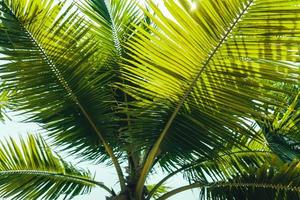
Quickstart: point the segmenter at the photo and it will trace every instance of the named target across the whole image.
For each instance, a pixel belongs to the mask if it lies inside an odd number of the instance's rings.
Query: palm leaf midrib
[[[246,188],[265,188],[278,190],[293,191],[300,191],[300,187],[295,186],[286,184],[274,183],[258,183],[252,182],[254,183],[249,182],[245,182],[247,183],[216,183],[211,186],[213,188],[217,188],[228,187],[233,188],[231,187],[239,188],[243,187]]]
[[[186,90],[182,98],[178,104],[176,108],[169,119],[161,135],[163,135],[167,132],[180,109],[189,95],[192,91],[194,87],[197,82],[201,77],[202,73],[206,70],[209,65],[210,62],[221,47],[222,45],[228,38],[230,34],[236,26],[240,20],[249,9],[252,4],[253,4],[254,0],[251,0],[236,19],[232,25],[224,35],[221,39],[217,46],[214,48],[212,52],[208,57],[204,63],[200,68],[199,72],[197,73],[195,77],[192,81],[190,85]]]
[[[5,175],[16,174],[20,174],[37,175],[44,176],[57,177],[62,178],[63,181],[73,181],[85,183],[90,185],[94,185],[101,184],[101,183],[96,181],[84,178],[79,176],[68,174],[64,172],[56,172],[45,169],[43,170],[35,169],[37,170],[29,169],[11,169],[9,170],[2,170],[1,169],[0,174]]]
[[[111,7],[108,1],[106,0],[99,0],[102,1],[103,5],[104,12],[103,17],[100,13],[101,16],[106,22],[108,26],[108,30],[111,32],[111,36],[113,40],[114,46],[118,56],[117,60],[119,60],[123,53],[123,48],[121,44],[121,42],[118,35],[117,29],[112,12],[111,11]],[[76,3],[78,4],[76,5],[80,7],[80,4]]]
[[[66,92],[67,92],[67,96],[69,96],[74,103],[80,110],[90,124],[93,129],[98,136],[100,138],[101,142],[105,141],[100,131],[97,127],[88,113],[84,108],[80,102],[78,98],[62,74],[56,66],[54,62],[47,54],[47,53],[30,32],[22,23],[8,6],[7,6],[4,1],[2,4],[6,7],[14,18],[18,23],[20,27],[31,40],[31,41],[41,54],[42,55],[40,55],[45,64],[49,65],[50,68],[57,80],[61,85]]]
[[[104,0],[106,6],[105,9],[106,9],[109,16],[109,18],[111,26],[112,36],[114,41],[114,45],[117,51],[118,56],[121,57],[122,55],[123,49],[122,49],[120,41],[118,36],[117,31],[113,17],[113,16],[110,10],[109,11],[109,6],[106,0]]]

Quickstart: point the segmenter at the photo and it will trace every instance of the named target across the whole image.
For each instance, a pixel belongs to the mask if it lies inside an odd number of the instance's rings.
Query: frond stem
[[[177,174],[185,170],[195,166],[200,165],[204,162],[206,162],[209,160],[207,159],[199,159],[195,161],[178,169],[173,172],[170,173],[158,182],[152,189],[149,193],[146,199],[146,200],[150,200],[150,199],[157,189],[165,182],[172,177]],[[234,154],[251,153],[263,153],[274,154],[270,151],[264,151],[258,150],[254,151],[252,150],[248,150],[246,151],[240,151],[229,153],[223,154],[219,156],[216,158],[215,159],[221,158],[227,156],[236,155]]]
[[[157,199],[158,200],[165,200],[169,198],[170,197],[182,192],[192,189],[196,188],[207,187],[207,185],[200,182],[198,183],[199,182],[195,183],[189,185],[183,186],[166,193]]]

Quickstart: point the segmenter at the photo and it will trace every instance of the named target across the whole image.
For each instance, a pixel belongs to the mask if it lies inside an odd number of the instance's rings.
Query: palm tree
[[[140,200],[155,198],[162,200],[192,188],[200,188],[200,199],[300,199],[299,154],[299,109],[300,49],[300,0],[177,0],[163,0],[165,12],[152,1],[110,0],[87,0],[58,2],[54,0],[1,0],[0,12],[1,16],[0,30],[1,62],[0,71],[3,84],[1,88],[9,98],[10,108],[26,116],[28,122],[37,123],[47,131],[46,137],[53,141],[50,146],[42,136],[29,135],[27,139],[8,139],[0,144],[0,196],[16,199],[56,199],[62,196],[68,199],[80,194],[88,193],[94,186],[106,190],[109,199]],[[121,191],[109,188],[100,180],[95,180],[89,172],[75,167],[51,149],[54,145],[65,153],[75,155],[82,160],[110,164],[116,169]],[[191,183],[185,186],[166,191],[165,181],[177,174],[181,174]],[[146,179],[159,168],[166,172],[166,176],[155,185],[147,186]],[[277,86],[283,83],[288,89]]]

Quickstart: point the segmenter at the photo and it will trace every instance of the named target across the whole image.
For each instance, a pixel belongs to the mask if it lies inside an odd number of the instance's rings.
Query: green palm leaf
[[[195,182],[200,182],[208,184],[213,184],[214,182],[225,181],[229,180],[236,176],[241,174],[250,173],[253,169],[258,168],[262,166],[267,163],[272,163],[276,162],[280,163],[275,154],[269,150],[261,147],[255,148],[252,143],[252,148],[242,150],[234,149],[230,152],[221,153],[213,159],[205,158],[199,159],[192,162],[188,163],[184,160],[176,162],[173,167],[176,166],[176,169],[172,169],[172,167],[168,166],[164,166],[169,174],[159,181],[150,192],[147,199],[149,199],[159,186],[164,183],[175,175],[181,174],[191,183]]]
[[[53,152],[40,136],[29,135],[27,140],[21,139],[17,142],[11,138],[5,142],[0,142],[0,196],[5,198],[10,197],[14,199],[36,199],[40,198],[45,199],[56,199],[63,195],[67,199],[71,198],[77,195],[89,193],[92,187],[97,185],[104,188],[106,187],[101,183],[93,180],[90,173],[77,169],[68,163],[65,162]]]
[[[266,199],[274,200],[278,199],[284,199],[295,200],[300,198],[300,183],[299,174],[300,166],[298,161],[295,161],[289,164],[286,164],[280,167],[272,166],[265,166],[261,168],[250,174],[243,174],[232,179],[226,182],[221,182],[212,184],[212,185],[202,189],[202,193],[200,195],[201,199]]]
[[[137,7],[137,2],[128,0],[89,0],[85,1],[81,1],[78,5],[84,14],[92,21],[91,25],[92,31],[99,41],[101,46],[104,50],[104,55],[101,56],[107,56],[108,61],[112,66],[109,67],[115,67],[112,62],[116,61],[118,57],[125,53],[124,45],[133,37],[135,28],[134,25],[141,25],[141,22],[143,22],[144,18],[142,11]]]
[[[167,192],[159,198],[164,199],[187,189],[202,187],[205,194],[213,198],[225,198],[252,197],[251,188],[267,188],[266,192],[275,198],[296,197],[298,193],[297,177],[292,177],[299,165],[291,161],[299,156],[299,126],[298,97],[282,101],[282,96],[286,97],[294,92],[280,88],[280,84],[295,88],[299,94],[300,69],[299,64],[300,25],[299,10],[300,0],[204,0],[200,1],[182,0],[163,0],[169,13],[163,12],[151,0],[147,1],[145,8],[138,6],[138,2],[127,0],[85,0],[69,5],[51,0],[0,0],[0,78],[6,83],[1,89],[8,91],[14,90],[13,109],[27,116],[27,121],[39,123],[59,146],[82,158],[102,162],[111,160],[117,171],[121,189],[118,195],[99,182],[93,181],[88,173],[79,171],[52,152],[40,137],[29,136],[27,143],[21,139],[19,143],[12,140],[0,144],[0,177],[0,194],[18,199],[35,198],[57,199],[64,191],[67,199],[86,192],[96,184],[112,194],[109,198],[150,199],[171,176],[180,173],[193,184]],[[169,174],[148,192],[144,182],[156,163]],[[128,177],[124,177],[120,163],[126,160],[129,164],[125,167]],[[281,175],[294,180],[279,185]],[[236,190],[235,194],[230,197],[222,191]],[[287,166],[277,167],[283,161],[288,161]],[[17,184],[17,175],[25,177]],[[240,189],[246,189],[246,195],[240,194]],[[276,167],[269,166],[275,159]],[[215,189],[221,194],[214,197]],[[281,109],[289,104],[289,109]],[[290,186],[296,188],[294,193]],[[283,160],[277,159],[276,154]],[[263,130],[258,130],[257,125]]]
[[[9,118],[6,113],[6,110],[12,108],[11,102],[11,98],[13,98],[13,96],[14,92],[7,90],[1,90],[0,93],[0,121],[4,121],[5,119],[9,119]],[[0,87],[3,88],[5,88],[5,83],[3,83]]]
[[[190,184],[173,190],[159,197],[158,200],[163,200],[184,191],[195,188],[200,189],[200,199],[251,199],[295,199],[299,199],[300,191],[299,166],[299,160],[288,164],[283,164],[277,161],[275,162],[269,162],[258,168],[257,167],[251,168],[241,173],[235,174],[226,180],[209,182],[203,181],[197,181]]]
[[[269,147],[275,153],[283,160],[287,162],[290,162],[296,159],[299,159],[300,153],[299,145],[300,137],[300,115],[299,98],[300,92],[294,98],[289,106],[285,109],[280,108],[273,114],[267,119],[263,122],[259,124],[265,137]]]
[[[103,142],[101,137],[112,137],[111,127],[105,127],[106,120],[113,121],[111,106],[112,97],[105,86],[110,77],[109,72],[100,74],[96,63],[89,62],[90,55],[99,50],[94,48],[96,42],[91,42],[91,37],[87,35],[87,29],[76,13],[71,16],[72,12],[60,13],[62,5],[56,5],[49,1],[4,1],[1,10],[3,17],[1,25],[1,45],[3,49],[1,53],[6,55],[2,59],[8,61],[1,65],[2,78],[7,81],[8,87],[16,87],[18,91],[15,101],[19,109],[36,114],[28,120],[45,124],[47,129],[51,131],[51,135],[57,138],[57,143],[67,145],[66,148],[77,147],[74,152],[80,150],[89,157],[95,157],[93,149],[99,149],[99,144]],[[94,77],[97,72],[97,78]],[[101,132],[98,126],[102,128]]]
[[[96,56],[95,60],[105,68],[113,70],[116,75],[111,81],[114,87],[117,82],[127,83],[122,78],[122,74],[120,71],[122,64],[126,62],[124,59],[129,57],[128,53],[131,53],[124,46],[131,41],[135,39],[137,27],[141,27],[145,28],[144,21],[147,25],[149,22],[149,17],[145,16],[141,9],[139,9],[138,4],[140,2],[129,0],[89,0],[85,1],[79,1],[78,6],[85,16],[87,18],[92,21],[90,22],[91,31],[99,43],[98,43],[102,50],[99,55]],[[115,100],[118,104],[117,109],[118,110],[119,124],[118,130],[120,131],[119,137],[122,137],[122,143],[127,154],[128,155],[130,174],[136,174],[134,170],[138,169],[140,164],[140,153],[133,140],[131,132],[127,130],[131,130],[132,121],[131,114],[127,111],[131,109],[132,105],[131,104],[132,98],[115,86],[113,91]],[[133,177],[129,176],[129,180]]]
[[[50,0],[38,0],[30,1],[9,0],[1,2],[1,10],[2,18],[0,32],[0,46],[4,49],[0,52],[5,55],[2,59],[8,61],[0,67],[2,77],[10,87],[18,90],[15,100],[19,110],[29,113],[32,117],[27,120],[39,123],[49,131],[49,135],[55,138],[56,144],[64,146],[73,153],[80,154],[85,159],[105,160],[110,157],[117,170],[123,186],[124,186],[122,171],[113,150],[119,142],[115,123],[117,118],[114,114],[115,100],[111,91],[110,80],[113,76],[112,72],[102,67],[97,62],[93,62],[93,55],[99,55],[99,48],[89,32],[89,28],[80,16],[78,12],[74,11],[73,6],[65,7],[61,4],[56,4]]]
[[[196,9],[191,11],[175,1],[165,0],[165,5],[172,16],[171,20],[167,17],[151,2],[151,7],[157,16],[149,15],[157,26],[159,30],[149,27],[152,33],[141,30],[138,38],[127,47],[132,51],[132,58],[137,61],[127,60],[136,67],[124,66],[124,77],[134,85],[126,91],[140,101],[138,106],[143,107],[138,116],[141,120],[148,119],[149,125],[144,125],[144,130],[134,130],[136,135],[152,147],[146,159],[139,185],[139,191],[142,191],[142,184],[156,157],[161,152],[168,152],[168,155],[180,156],[180,152],[194,152],[205,156],[212,155],[228,142],[239,144],[239,137],[243,135],[253,136],[253,132],[249,131],[249,119],[260,119],[264,110],[262,103],[279,104],[279,100],[275,95],[265,92],[271,90],[277,90],[269,84],[260,82],[263,80],[299,84],[299,67],[293,63],[299,61],[298,45],[300,41],[297,36],[300,28],[298,0],[290,1],[268,1],[260,0],[222,1],[208,0],[199,2]],[[149,107],[149,112],[144,110]]]

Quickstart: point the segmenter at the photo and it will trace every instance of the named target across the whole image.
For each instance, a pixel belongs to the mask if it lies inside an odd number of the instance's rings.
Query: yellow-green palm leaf
[[[300,109],[299,102],[300,104],[299,98],[300,92],[294,97],[290,97],[291,104],[286,108],[278,108],[275,113],[271,114],[264,122],[259,123],[262,132],[266,139],[266,142],[271,150],[274,152],[283,160],[287,162],[290,162],[296,159],[299,159],[300,155],[299,147],[300,129]]]
[[[0,196],[5,198],[10,197],[14,199],[36,199],[40,198],[45,199],[56,199],[62,196],[68,199],[77,195],[89,193],[92,187],[97,185],[104,188],[106,187],[101,183],[94,181],[89,172],[77,169],[63,160],[54,153],[40,136],[28,135],[28,138],[17,141],[11,138],[5,142],[0,142]]]
[[[275,94],[277,90],[262,80],[299,84],[300,70],[296,63],[300,60],[298,47],[300,42],[299,38],[300,22],[298,15],[300,0],[282,1],[248,0],[208,0],[196,1],[196,9],[189,9],[189,1],[177,1],[165,0],[164,4],[170,13],[171,17],[161,12],[154,4],[149,1],[156,15],[148,14],[159,29],[150,28],[151,33],[141,30],[136,40],[129,45],[134,61],[128,60],[135,67],[124,65],[124,77],[134,85],[126,90],[140,102],[135,105],[142,108],[137,117],[144,121],[148,120],[148,125],[144,125],[144,130],[133,130],[137,138],[147,142],[143,145],[152,146],[146,159],[140,182],[142,184],[157,155],[164,152],[171,158],[186,157],[186,152],[193,153],[200,156],[208,156],[212,155],[228,142],[238,144],[240,135],[252,135],[248,125],[250,119],[260,118],[265,111],[263,104],[279,104],[279,100]],[[272,94],[266,92],[270,90],[275,90]]]

